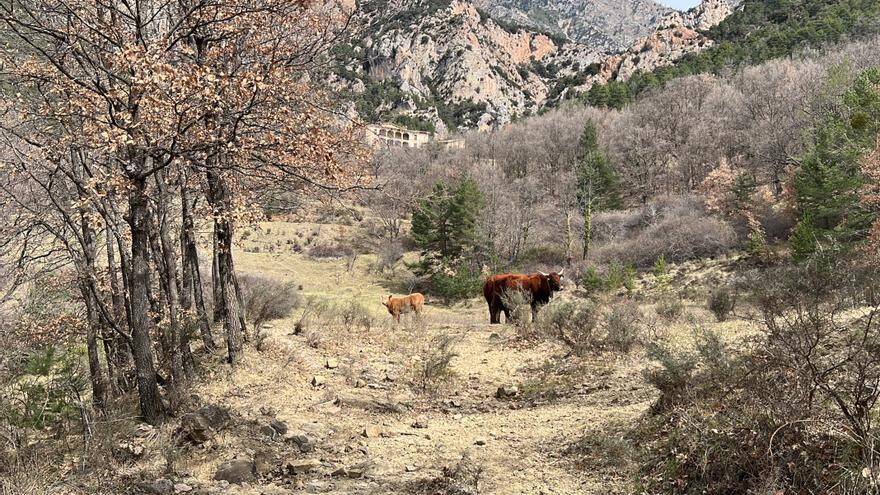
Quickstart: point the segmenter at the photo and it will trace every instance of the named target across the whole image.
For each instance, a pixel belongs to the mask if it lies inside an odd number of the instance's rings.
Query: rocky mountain
[[[615,17],[618,28],[611,29],[610,0],[541,0],[557,6],[558,13],[577,4],[602,5],[601,14],[594,27],[606,41],[595,45],[588,42],[572,41],[563,36],[501,20],[474,4],[488,0],[365,0],[358,9],[359,34],[335,49],[337,64],[330,81],[338,88],[350,90],[354,95],[357,114],[366,121],[396,122],[410,128],[434,131],[442,135],[450,130],[493,127],[539,110],[547,104],[577,92],[587,91],[594,83],[625,79],[633,73],[671,63],[685,54],[698,52],[713,45],[700,31],[717,24],[732,11],[728,0],[705,0],[701,6],[686,13],[649,6],[654,2],[626,0],[626,8],[640,14]],[[607,40],[619,39],[641,30],[646,31],[621,50],[610,50]],[[586,27],[592,16],[584,12],[578,21]]]
[[[616,52],[626,50],[635,39],[648,35],[659,24],[662,19],[676,11],[651,0],[475,0],[476,5],[490,13],[495,18],[562,35],[573,41],[587,45],[606,52]]]

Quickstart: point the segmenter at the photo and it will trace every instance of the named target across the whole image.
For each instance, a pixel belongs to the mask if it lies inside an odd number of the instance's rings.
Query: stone
[[[325,367],[328,369],[334,369],[338,368],[338,363],[337,359],[333,358],[328,358],[325,363]]]
[[[193,490],[193,488],[189,485],[185,483],[177,483],[179,484],[175,484],[173,488],[175,493],[187,493]]]
[[[174,489],[174,484],[170,480],[162,478],[141,485],[142,489],[146,492],[153,495],[169,495],[173,493]]]
[[[390,382],[396,382],[398,378],[396,374],[392,372],[386,372],[384,380]]]
[[[304,488],[305,488],[306,493],[320,493],[328,491],[329,488],[327,484],[319,481],[311,481],[306,483]]]
[[[412,424],[411,422],[411,427],[414,428],[421,429],[428,428],[428,420],[420,417],[416,419]]]
[[[284,423],[274,418],[268,425],[280,435],[282,436],[286,434],[288,430],[288,426]]]
[[[316,375],[314,376],[313,376],[310,382],[313,387],[318,387],[324,385],[326,382],[325,378],[321,376]]]
[[[285,466],[287,471],[292,474],[304,474],[315,470],[321,466],[321,463],[319,459],[311,458],[306,459],[300,459],[288,461]]]
[[[259,409],[260,413],[266,416],[275,416],[276,412],[275,409],[269,406],[261,406]]]
[[[279,437],[278,433],[275,429],[268,425],[264,425],[260,427],[260,432],[264,435],[268,437],[273,440]]]
[[[367,382],[362,379],[357,379],[354,384],[356,388],[363,388],[367,386]]]
[[[202,444],[212,439],[217,432],[228,426],[231,421],[231,416],[227,410],[213,405],[209,405],[187,414],[182,417],[179,429],[183,437],[195,444]]]
[[[479,437],[481,438],[477,438],[474,443],[475,445],[482,446],[486,445],[487,441],[485,438]]]
[[[496,392],[495,397],[499,399],[509,398],[514,397],[519,394],[519,390],[517,386],[513,385],[505,385],[499,387]]]
[[[287,441],[296,444],[300,451],[304,453],[313,452],[317,446],[318,440],[307,433],[300,430],[292,431],[286,438]]]
[[[408,472],[413,472],[417,470],[417,467],[414,465],[409,464],[405,466],[405,471]]]
[[[234,484],[240,484],[246,482],[250,482],[255,480],[256,468],[253,460],[245,459],[234,459],[225,462],[219,466],[215,474],[214,479],[227,481]]]
[[[375,438],[381,436],[381,429],[377,426],[366,426],[362,432],[362,436],[368,438]]]

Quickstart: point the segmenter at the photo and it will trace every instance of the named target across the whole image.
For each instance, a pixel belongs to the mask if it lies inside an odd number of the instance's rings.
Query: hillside
[[[673,10],[663,6],[652,0],[629,0],[625,1],[603,0],[547,0],[533,1],[511,0],[477,0],[474,4],[488,12],[495,18],[563,35],[569,40],[592,47],[606,53],[622,51],[630,47],[633,41],[648,34],[656,28]]]
[[[364,3],[356,13],[358,26],[356,39],[343,43],[334,50],[336,65],[331,81],[338,87],[356,95],[357,113],[368,122],[396,121],[416,127],[444,133],[451,129],[487,129],[538,111],[571,91],[614,78],[670,64],[682,56],[707,49],[713,43],[697,31],[717,23],[731,11],[725,0],[707,0],[704,5],[687,14],[672,12],[657,19],[657,26],[639,30],[648,34],[628,41],[622,54],[609,53],[605,47],[582,41],[572,41],[562,35],[535,30],[495,18],[467,0],[422,0],[401,3],[371,0]],[[584,13],[583,23],[602,22]]]

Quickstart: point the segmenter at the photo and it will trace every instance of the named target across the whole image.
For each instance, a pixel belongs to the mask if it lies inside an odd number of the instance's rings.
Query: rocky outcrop
[[[638,71],[650,71],[713,45],[702,32],[720,22],[733,10],[732,0],[706,0],[698,7],[684,13],[664,8],[648,0],[504,0],[365,0],[359,11],[360,37],[339,48],[342,65],[330,79],[332,85],[362,95],[361,113],[368,111],[367,120],[409,119],[429,123],[442,138],[450,125],[462,129],[483,129],[501,125],[521,115],[535,112],[551,102],[574,92],[584,92],[597,82],[626,79]],[[581,41],[574,41],[496,20],[478,5],[508,19],[521,20],[526,13],[542,8],[562,32]],[[592,29],[609,42],[596,41],[582,33]]]
[[[572,41],[589,46],[604,52],[619,52],[628,48],[632,40],[642,37],[650,33],[666,15],[676,12],[652,0],[475,0],[477,6],[487,11],[494,17],[526,26],[564,36]]]

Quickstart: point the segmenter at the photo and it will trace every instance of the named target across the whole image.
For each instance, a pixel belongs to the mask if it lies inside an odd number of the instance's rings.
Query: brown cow
[[[500,324],[500,312],[504,312],[506,321],[510,321],[510,308],[505,307],[501,297],[506,291],[515,290],[521,290],[527,292],[531,298],[532,318],[536,317],[540,306],[548,303],[554,292],[563,290],[563,269],[558,272],[546,273],[540,272],[528,275],[518,274],[499,274],[488,277],[483,288],[484,296],[488,304],[490,313],[490,324]]]
[[[382,299],[382,304],[386,307],[396,322],[400,322],[400,314],[412,311],[420,317],[424,301],[424,296],[419,293],[413,293],[407,296],[397,297],[390,295]]]

